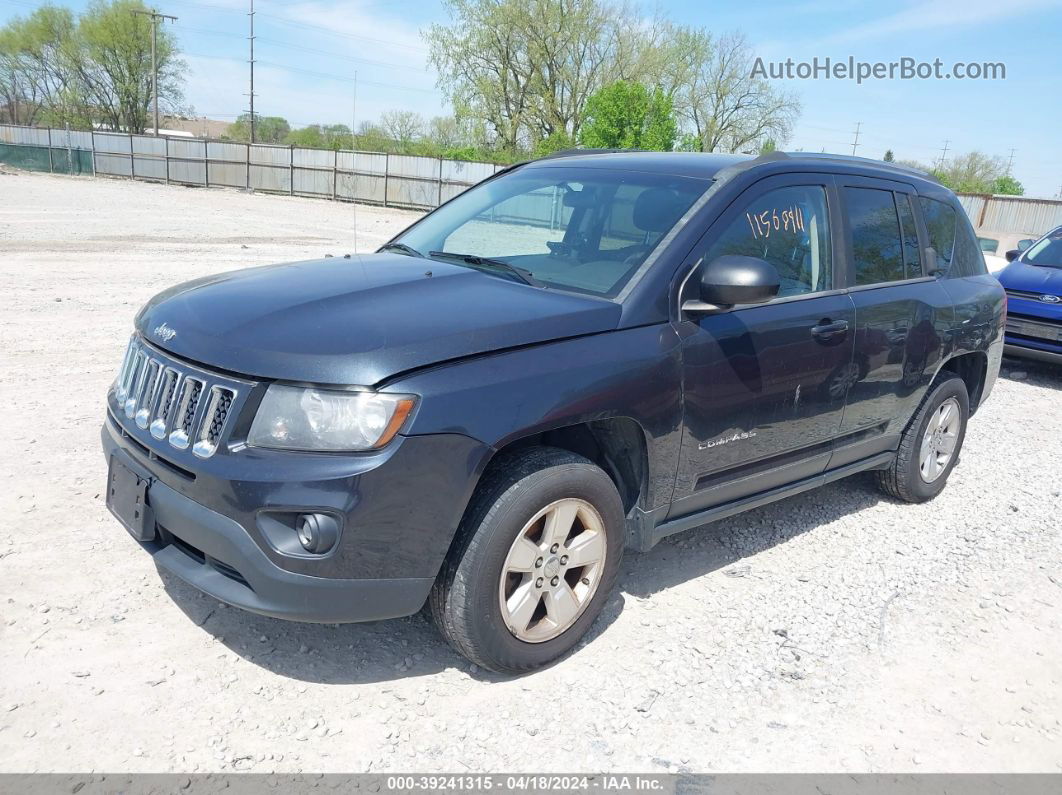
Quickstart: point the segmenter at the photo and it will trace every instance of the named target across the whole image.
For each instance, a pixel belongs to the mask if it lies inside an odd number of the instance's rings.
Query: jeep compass
[[[357,622],[410,615],[426,607],[444,637],[465,657],[496,672],[530,671],[567,653],[586,632],[614,588],[625,550],[645,551],[665,537],[858,473],[870,471],[892,498],[918,503],[938,495],[958,462],[967,423],[992,390],[1003,351],[1004,289],[986,270],[976,237],[954,194],[924,174],[881,162],[827,155],[736,155],[581,151],[509,167],[421,218],[375,253],[259,267],[203,278],[163,291],[141,310],[108,400],[102,439],[108,466],[107,505],[161,569],[224,602],[267,616],[310,622]]]

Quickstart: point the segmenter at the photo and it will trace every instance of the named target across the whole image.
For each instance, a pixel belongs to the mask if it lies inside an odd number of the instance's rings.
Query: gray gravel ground
[[[900,505],[881,495],[867,477],[857,477],[666,541],[647,555],[628,555],[619,587],[587,643],[552,669],[510,680],[473,669],[441,642],[425,618],[335,627],[285,623],[227,608],[175,581],[160,579],[150,560],[106,513],[101,494],[106,468],[97,443],[105,389],[114,375],[136,308],[168,284],[228,268],[350,251],[355,210],[328,202],[112,181],[0,173],[0,285],[2,289],[0,403],[8,408],[0,455],[0,770],[277,771],[1040,771],[1062,771],[1062,482],[1062,369],[1007,359],[995,392],[971,425],[960,464],[940,498],[923,506]],[[365,251],[416,217],[413,213],[358,207],[359,246]]]

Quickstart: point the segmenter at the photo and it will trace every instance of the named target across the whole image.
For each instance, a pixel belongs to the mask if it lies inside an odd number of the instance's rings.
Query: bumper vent
[[[200,458],[208,458],[216,452],[239,392],[236,382],[218,383],[223,378],[198,370],[192,370],[178,362],[172,361],[134,337],[130,342],[115,387],[115,400],[120,411],[139,428],[149,430],[151,437],[160,441],[166,440],[174,449],[183,450],[190,448],[193,454]]]

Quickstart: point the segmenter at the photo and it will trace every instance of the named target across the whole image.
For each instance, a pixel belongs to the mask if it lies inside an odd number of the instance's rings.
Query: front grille
[[[1006,327],[1006,332],[1036,339],[1054,342],[1062,342],[1062,324],[1052,324],[1024,318],[1011,314],[1007,316]]]
[[[115,399],[120,412],[138,428],[148,431],[155,440],[165,441],[178,450],[190,449],[198,458],[208,458],[216,452],[232,413],[233,405],[244,383],[185,365],[152,348],[134,336],[130,343],[115,385]]]
[[[1046,294],[1041,292],[1024,291],[1007,288],[1005,291],[1008,296],[1012,298],[1017,298],[1042,302],[1042,296]]]

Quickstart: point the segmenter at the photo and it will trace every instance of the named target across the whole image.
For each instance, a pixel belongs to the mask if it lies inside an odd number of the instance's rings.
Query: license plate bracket
[[[106,504],[111,513],[116,517],[133,537],[141,541],[149,541],[155,539],[155,524],[153,512],[146,501],[151,479],[139,477],[134,471],[127,467],[113,455],[109,462]]]

